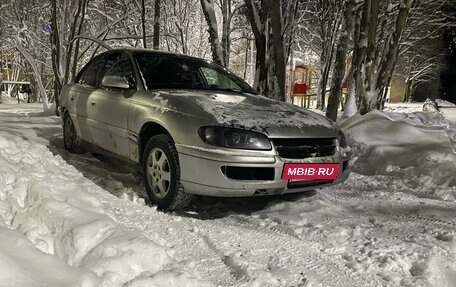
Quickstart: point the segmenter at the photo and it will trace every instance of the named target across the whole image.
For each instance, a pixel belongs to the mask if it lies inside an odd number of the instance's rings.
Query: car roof
[[[149,49],[139,48],[133,48],[127,47],[129,48],[116,48],[103,52],[102,54],[109,52],[123,51],[128,53],[131,54],[139,52],[144,52],[158,55],[162,55],[178,57],[186,58],[211,62],[212,61],[201,58],[191,56],[187,55],[169,52],[165,51],[161,51]]]

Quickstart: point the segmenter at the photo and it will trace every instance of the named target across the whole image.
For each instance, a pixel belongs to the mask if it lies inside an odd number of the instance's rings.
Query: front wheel
[[[172,139],[169,135],[161,134],[153,137],[149,140],[145,148],[142,161],[144,180],[146,191],[151,202],[155,204],[161,209],[169,211],[181,209],[187,206],[192,199],[192,195],[184,192],[182,185],[180,183],[180,170],[177,150]]]
[[[72,153],[77,153],[82,151],[82,150],[80,146],[80,141],[78,137],[72,120],[69,114],[65,114],[64,119],[63,129],[63,133],[64,145],[65,149]]]

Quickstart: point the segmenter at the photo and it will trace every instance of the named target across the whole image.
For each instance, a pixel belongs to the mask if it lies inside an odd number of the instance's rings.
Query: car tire
[[[63,120],[63,136],[64,146],[66,150],[72,153],[78,153],[82,152],[82,151],[79,138],[76,131],[72,120],[68,113],[66,113]]]
[[[149,198],[152,203],[157,205],[161,210],[169,211],[182,209],[189,205],[193,196],[185,192],[180,182],[180,169],[178,155],[174,142],[170,136],[165,134],[161,134],[152,137],[148,142],[143,153],[142,164],[142,169],[146,191]]]

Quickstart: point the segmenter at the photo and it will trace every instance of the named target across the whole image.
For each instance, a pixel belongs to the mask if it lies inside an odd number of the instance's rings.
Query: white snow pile
[[[424,196],[434,196],[448,200],[454,200],[456,195],[456,131],[450,127],[450,123],[438,113],[429,113],[419,112],[403,114],[377,111],[375,110],[363,116],[359,115],[341,121],[340,125],[345,132],[354,152],[354,157],[352,161],[354,171],[364,175],[390,175],[402,178],[406,184],[415,185],[418,193]],[[439,186],[448,187],[445,194],[435,194]]]
[[[430,113],[435,113],[439,111],[438,106],[438,104],[434,101],[428,98],[425,102],[423,106],[423,111]]]
[[[53,155],[45,146],[20,139],[10,135],[2,134],[0,140],[0,282],[8,282],[9,286],[197,286],[194,279],[186,275],[185,266],[179,265],[169,255],[163,246],[146,237],[142,232],[122,226],[113,220],[109,208],[105,207],[111,196],[87,179],[72,166],[68,165],[61,157]]]
[[[12,104],[17,103],[17,98],[14,98],[8,95],[4,92],[0,92],[0,104]]]
[[[440,99],[436,99],[436,104],[437,102],[438,107],[456,107],[456,104],[453,103],[445,100]]]
[[[56,115],[56,106],[55,101],[49,108],[43,111],[35,112],[29,112],[28,111],[27,116],[32,117],[48,117]]]

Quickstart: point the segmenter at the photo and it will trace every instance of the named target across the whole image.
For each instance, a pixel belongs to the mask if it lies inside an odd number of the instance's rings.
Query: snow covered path
[[[283,198],[219,199],[200,197],[189,210],[172,214],[166,214],[144,204],[141,180],[133,171],[112,160],[86,153],[81,155],[68,154],[63,148],[58,118],[26,116],[27,112],[39,110],[37,105],[0,105],[0,238],[10,238],[0,246],[0,286],[37,286],[36,282],[46,280],[48,286],[200,286],[208,285],[223,286],[456,286],[456,201],[456,188],[452,186],[438,186],[430,181],[417,181],[406,172],[391,167],[386,174],[367,176],[354,173],[345,184],[304,195]],[[24,261],[45,263],[18,267]],[[52,270],[46,278],[42,278],[46,270]],[[24,249],[31,252],[18,252]]]

